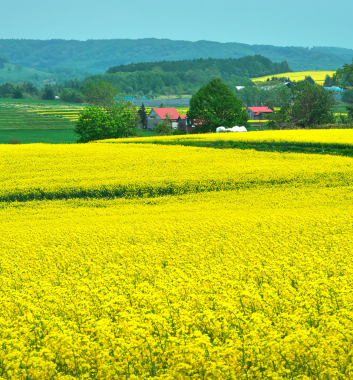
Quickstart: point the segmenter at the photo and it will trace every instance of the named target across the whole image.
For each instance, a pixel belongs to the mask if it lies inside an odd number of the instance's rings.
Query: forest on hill
[[[89,76],[84,80],[85,84],[91,81],[97,82],[102,80],[117,84],[125,94],[135,94],[151,97],[162,94],[191,94],[204,84],[215,78],[220,78],[231,87],[246,85],[254,85],[249,78],[267,75],[274,75],[292,71],[286,62],[273,63],[270,59],[258,55],[234,59],[200,59],[177,61],[166,61],[147,63],[141,63],[115,66],[108,69],[107,74]]]
[[[20,64],[27,67],[44,69],[58,67],[74,68],[88,71],[92,73],[103,73],[110,67],[117,65],[125,65],[135,62],[176,61],[203,58],[240,58],[245,56],[258,54],[267,57],[272,61],[278,63],[286,60],[293,71],[322,70],[336,70],[346,62],[350,62],[353,56],[353,49],[349,49],[329,47],[315,47],[311,48],[297,47],[278,47],[270,45],[251,45],[239,43],[223,43],[208,41],[199,41],[195,42],[148,38],[135,40],[125,39],[76,41],[72,40],[50,40],[0,39],[0,55],[6,56],[13,65]]]
[[[229,80],[232,75],[251,78],[288,72],[292,71],[286,61],[279,63],[275,63],[259,54],[254,56],[248,56],[237,59],[233,58],[223,59],[216,59],[212,58],[204,59],[203,58],[190,60],[152,62],[134,63],[126,65],[120,65],[109,68],[107,73],[112,74],[117,73],[154,71],[155,72],[167,72],[174,73],[178,75],[184,74],[184,76],[191,71],[205,71],[209,70],[214,75],[220,76],[225,81]],[[268,74],[261,74],[266,72]]]

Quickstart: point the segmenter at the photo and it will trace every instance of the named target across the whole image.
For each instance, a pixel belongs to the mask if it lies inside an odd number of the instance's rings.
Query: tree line
[[[288,72],[292,71],[286,61],[279,63],[273,62],[269,59],[260,55],[248,56],[240,58],[216,59],[212,58],[204,59],[202,58],[190,60],[168,61],[133,63],[126,65],[113,66],[107,70],[108,74],[120,73],[145,72],[152,71],[177,73],[184,80],[183,75],[191,71],[199,70],[203,71],[210,70],[217,73],[224,81],[229,80],[232,75],[251,78]]]
[[[334,70],[350,60],[353,53],[353,49],[343,49],[324,47],[314,47],[310,49],[299,47],[282,47],[267,45],[251,45],[239,43],[221,43],[209,41],[175,41],[164,39],[145,38],[133,40],[123,39],[78,41],[72,40],[58,40],[0,39],[0,54],[7,56],[11,62],[29,67],[43,68],[56,67],[70,67],[89,71],[94,74],[105,72],[109,67],[134,62],[146,62],[167,60],[172,61],[184,60],[196,58],[240,58],[247,55],[259,54],[277,62],[286,60],[291,68],[296,71],[313,70]]]
[[[236,59],[212,59],[214,58],[175,61],[168,61],[137,63],[126,65],[120,65],[112,67],[108,70],[106,74],[90,76],[84,82],[92,81],[96,82],[104,80],[117,85],[121,88],[122,92],[129,96],[154,98],[162,95],[166,96],[183,95],[185,94],[192,95],[204,84],[215,78],[220,78],[231,86],[254,85],[249,78],[281,73],[293,71],[288,66],[287,62],[275,63],[268,59],[259,55],[254,55]]]

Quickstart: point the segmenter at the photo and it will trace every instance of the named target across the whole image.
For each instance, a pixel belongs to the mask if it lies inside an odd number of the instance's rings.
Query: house
[[[273,111],[267,107],[248,107],[246,110],[250,120],[262,120],[267,119],[268,115],[274,112]]]
[[[179,122],[183,122],[187,123],[187,116],[185,115],[180,115],[177,121],[179,124]]]
[[[147,123],[147,129],[150,130],[154,130],[155,128],[161,121],[166,119],[166,115],[169,115],[172,126],[174,127],[173,123],[176,123],[180,116],[178,112],[175,108],[152,108],[148,116]]]

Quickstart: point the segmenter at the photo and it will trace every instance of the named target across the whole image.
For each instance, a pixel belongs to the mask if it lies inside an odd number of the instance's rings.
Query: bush
[[[108,112],[105,110],[96,106],[91,106],[82,110],[79,118],[74,129],[74,131],[79,137],[78,143],[86,143],[90,141],[127,137],[132,136],[136,134],[136,130],[135,128],[139,121],[136,110],[127,103],[123,103],[119,104],[116,102]]]
[[[353,103],[353,90],[347,90],[342,93],[342,99],[341,97],[342,102],[349,103]]]
[[[64,88],[60,95],[60,99],[67,102],[78,103],[82,103],[86,100],[85,99],[84,95],[80,92],[73,89],[65,88]]]
[[[167,122],[163,121],[157,125],[154,130],[155,134],[161,136],[167,136],[171,135],[173,131],[170,125],[170,123],[165,123]]]

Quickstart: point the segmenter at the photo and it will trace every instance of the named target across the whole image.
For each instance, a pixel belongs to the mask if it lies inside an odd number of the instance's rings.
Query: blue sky
[[[0,30],[0,38],[53,39],[53,38],[87,40],[87,39],[144,38],[150,37],[192,41],[205,40],[224,42],[239,42],[251,44],[268,44],[280,46],[332,46],[353,48],[352,28],[353,0],[343,0],[336,2],[329,0],[304,0],[288,1],[270,0],[266,1],[256,0],[249,1],[223,0],[214,1],[204,0],[87,0],[2,0],[0,8],[1,15]]]

